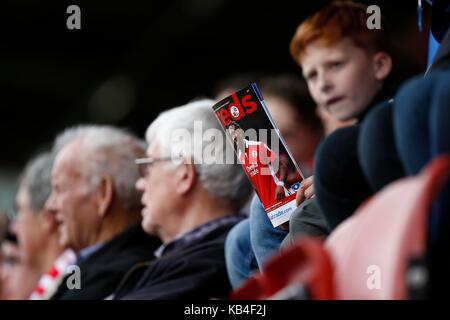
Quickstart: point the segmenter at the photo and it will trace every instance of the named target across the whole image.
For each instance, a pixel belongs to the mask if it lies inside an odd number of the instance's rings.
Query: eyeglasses
[[[139,158],[135,160],[135,162],[138,166],[139,172],[142,177],[146,177],[149,173],[149,168],[157,162],[163,162],[176,160],[172,157],[157,157],[151,158],[153,157],[149,157],[147,158]]]

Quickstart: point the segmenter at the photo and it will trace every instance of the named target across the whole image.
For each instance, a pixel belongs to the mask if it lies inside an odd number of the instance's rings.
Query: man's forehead
[[[82,139],[76,138],[78,139],[73,140],[69,142],[61,148],[61,149],[57,154],[55,159],[55,163],[60,162],[64,162],[68,160],[72,160],[79,157],[83,151],[82,144]]]
[[[29,198],[29,192],[27,186],[22,183],[19,188],[16,197],[16,202],[18,207],[22,207],[24,204],[28,204]]]
[[[149,144],[146,151],[147,156],[152,157],[154,157],[158,155],[160,151],[160,147],[159,143],[155,140],[150,143]]]
[[[55,159],[52,170],[52,179],[63,176],[68,176],[79,177],[81,174],[80,170],[81,166],[80,160],[83,156],[81,153],[82,151],[80,147],[81,146],[80,141],[72,141],[61,149],[58,153]]]

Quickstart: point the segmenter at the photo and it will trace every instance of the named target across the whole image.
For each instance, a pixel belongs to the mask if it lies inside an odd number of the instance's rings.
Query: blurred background
[[[216,84],[229,77],[240,73],[263,74],[285,73],[300,74],[300,69],[289,56],[289,43],[300,21],[331,1],[315,0],[290,1],[202,0],[69,1],[27,0],[2,0],[0,12],[0,112],[0,209],[12,213],[19,172],[26,161],[37,152],[50,146],[56,133],[68,126],[80,123],[107,123],[127,128],[142,137],[149,122],[162,110],[185,103],[198,96],[211,96]],[[423,22],[424,32],[417,31],[417,1],[372,1],[358,1],[378,5],[390,23],[397,56],[395,68],[401,81],[422,72],[426,69],[430,8],[424,3]],[[67,6],[77,4],[81,10],[81,30],[67,30]]]

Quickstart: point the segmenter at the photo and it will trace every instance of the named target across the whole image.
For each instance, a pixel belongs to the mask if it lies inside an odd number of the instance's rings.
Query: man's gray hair
[[[51,173],[53,162],[53,158],[51,152],[47,152],[38,155],[30,160],[25,167],[24,171],[20,179],[21,183],[28,192],[31,209],[35,212],[42,210],[51,192]]]
[[[175,156],[180,155],[193,161],[200,182],[206,191],[216,198],[238,210],[243,206],[248,199],[252,189],[250,184],[241,166],[234,161],[234,152],[232,146],[227,142],[222,128],[215,116],[212,108],[214,101],[207,99],[202,99],[162,112],[148,128],[146,134],[146,138],[149,145],[156,138],[162,151],[168,153],[164,156]]]
[[[115,193],[121,201],[126,211],[130,211],[140,207],[140,193],[136,190],[135,185],[140,176],[137,166],[134,161],[137,158],[142,157],[145,153],[146,145],[144,141],[121,129],[112,126],[104,125],[82,125],[67,129],[56,138],[53,148],[54,156],[70,142],[78,140],[82,143],[80,159],[83,161],[82,170],[86,171],[81,173],[90,178],[91,186],[96,186],[100,181],[101,177],[105,175],[111,177],[114,183]]]

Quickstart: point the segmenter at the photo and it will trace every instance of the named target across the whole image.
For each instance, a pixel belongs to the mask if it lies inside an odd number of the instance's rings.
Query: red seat
[[[243,300],[256,299],[304,299],[308,298],[319,299],[332,299],[332,268],[328,256],[323,248],[323,241],[315,238],[303,238],[291,247],[281,252],[267,263],[263,272],[256,275],[251,278],[240,288],[232,293],[231,299]]]
[[[423,259],[425,255],[428,217],[433,200],[450,176],[450,156],[446,155],[438,158],[430,163],[419,175],[398,180],[387,186],[359,208],[355,214],[336,228],[326,241],[326,246],[334,265],[334,281],[336,299],[408,299],[407,273],[409,262],[413,259]],[[422,273],[418,275],[423,278],[426,274]]]

